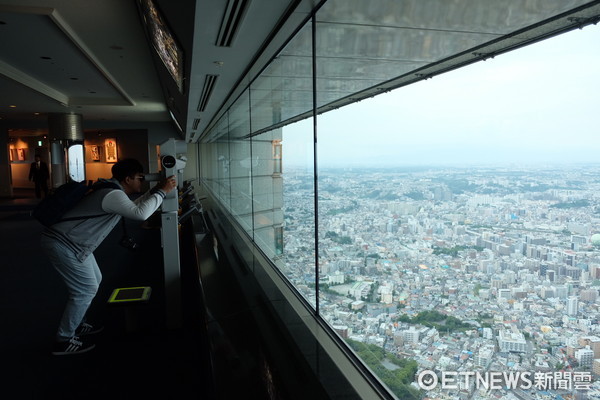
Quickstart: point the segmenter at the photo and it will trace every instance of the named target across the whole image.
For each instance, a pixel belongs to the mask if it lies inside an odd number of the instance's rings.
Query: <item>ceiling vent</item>
[[[200,100],[198,104],[197,111],[201,112],[205,111],[206,105],[207,105],[215,85],[218,75],[206,75],[204,84],[200,98]]]
[[[197,129],[199,124],[201,120],[202,119],[196,118],[193,122],[192,129],[195,130]]]
[[[238,30],[250,0],[228,0],[227,7],[221,23],[221,25],[215,46],[224,47],[230,47]]]

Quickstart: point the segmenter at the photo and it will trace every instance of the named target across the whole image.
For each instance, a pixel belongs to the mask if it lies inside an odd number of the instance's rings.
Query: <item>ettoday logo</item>
[[[418,375],[417,379],[417,383],[420,388],[428,391],[434,389],[438,385],[439,381],[437,374],[433,371],[429,370],[424,370]]]
[[[592,376],[590,371],[567,372],[566,371],[546,372],[512,371],[508,372],[488,371],[484,372],[476,371],[444,371],[437,373],[431,370],[422,370],[417,377],[417,383],[420,389],[428,391],[438,388],[443,389],[458,389],[473,386],[478,389],[494,390],[505,389],[519,389],[526,390],[534,388],[539,390],[558,389],[568,390],[572,389],[581,390],[589,390],[592,383]]]

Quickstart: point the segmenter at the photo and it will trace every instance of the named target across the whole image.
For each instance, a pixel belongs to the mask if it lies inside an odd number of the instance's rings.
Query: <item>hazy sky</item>
[[[600,26],[592,25],[442,75],[321,115],[318,121],[319,165],[353,166],[369,164],[381,165],[460,164],[487,163],[600,162]],[[303,121],[283,129],[283,158],[286,165],[307,164],[312,153],[311,121]]]

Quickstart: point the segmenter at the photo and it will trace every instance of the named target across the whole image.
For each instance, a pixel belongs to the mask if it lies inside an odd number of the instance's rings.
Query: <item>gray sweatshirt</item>
[[[162,203],[166,193],[160,190],[146,192],[134,201],[130,200],[123,190],[106,188],[93,191],[84,197],[75,207],[65,214],[64,218],[87,216],[98,216],[90,218],[74,220],[61,221],[45,229],[42,234],[49,238],[59,241],[72,250],[80,261],[85,260],[102,242],[120,220],[122,216],[135,220],[144,221],[154,213]],[[115,179],[108,180],[122,187]]]

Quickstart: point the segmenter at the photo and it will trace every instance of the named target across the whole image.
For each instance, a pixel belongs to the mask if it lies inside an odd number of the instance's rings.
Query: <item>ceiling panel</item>
[[[0,120],[12,127],[20,124],[46,118],[48,113],[81,113],[86,121],[168,121],[169,117],[145,36],[141,26],[135,2],[116,0],[105,0],[98,2],[81,2],[70,0],[0,0]]]

